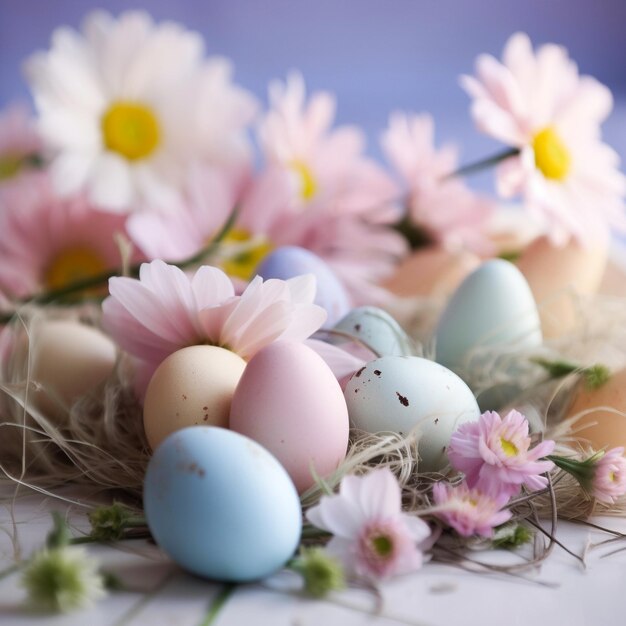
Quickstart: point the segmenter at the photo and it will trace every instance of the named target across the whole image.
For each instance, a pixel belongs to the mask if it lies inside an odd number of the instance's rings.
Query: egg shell
[[[183,429],[169,436],[156,450],[148,465],[144,485],[144,508],[149,528],[158,545],[183,568],[200,576],[225,581],[243,582],[263,578],[281,567],[293,554],[300,540],[301,528],[301,507],[295,487],[281,464],[263,447],[240,434],[220,428],[199,426]]]
[[[357,428],[368,432],[391,431],[406,436],[419,424],[420,437],[418,448],[420,459],[420,471],[438,471],[448,463],[446,452],[452,433],[464,422],[477,420],[480,414],[477,403],[469,387],[453,372],[437,363],[418,357],[387,356],[370,362],[354,375],[348,383],[344,392],[352,424]]]
[[[519,270],[510,262],[499,259],[494,259],[484,263],[463,281],[448,303],[441,316],[436,332],[436,361],[459,374],[465,380],[471,381],[472,368],[480,366],[482,359],[493,358],[500,354],[533,349],[542,344],[541,326],[538,310],[528,283]],[[514,384],[495,387],[480,395],[479,401],[483,410],[495,410],[512,399],[521,390]],[[510,371],[512,378],[516,372]]]
[[[51,320],[37,323],[32,327],[30,336],[32,365],[31,366],[31,380],[39,384],[30,397],[36,407],[49,418],[53,418],[62,423],[66,421],[70,408],[80,397],[95,391],[112,374],[116,360],[116,348],[114,343],[98,329],[73,320]],[[16,362],[25,361],[28,357],[28,344],[24,341],[19,347],[20,353]]]
[[[236,354],[228,350],[214,346],[198,345],[188,347],[175,352],[165,359],[156,370],[147,387],[144,403],[144,427],[149,444],[154,449],[166,437],[173,432],[185,427],[195,425],[209,425],[226,427],[233,393],[246,366],[246,362]]]
[[[348,334],[361,341],[379,355],[403,355],[407,356],[413,354],[413,347],[410,339],[395,319],[382,309],[371,306],[364,306],[353,309],[336,324],[334,329]],[[333,343],[342,343],[347,340],[340,337],[331,339]]]
[[[305,274],[313,274],[317,282],[317,287],[315,303],[325,309],[329,314],[325,326],[331,326],[349,311],[351,306],[350,298],[345,289],[331,268],[319,257],[310,251],[296,246],[287,246],[278,248],[268,255],[258,266],[256,272],[264,279],[276,278],[284,280]]]
[[[577,437],[597,450],[621,446],[626,447],[626,368],[612,374],[608,381],[597,389],[588,389],[581,381],[573,401],[567,412],[566,419],[586,411],[590,411],[578,419],[572,427]],[[600,407],[609,407],[622,414],[611,412]]]
[[[516,264],[527,280],[539,308],[543,334],[547,338],[555,338],[571,332],[576,326],[578,319],[576,311],[576,295],[591,295],[597,292],[606,269],[608,257],[608,245],[604,241],[585,247],[574,241],[558,247],[553,244],[545,237],[540,237],[526,248]]]
[[[326,476],[333,472],[345,457],[348,442],[349,426],[347,407],[339,384],[327,364],[311,349],[301,343],[278,341],[262,349],[250,360],[233,396],[230,415],[230,428],[248,436],[267,448],[285,467],[300,493],[314,484],[311,465],[319,476]]]
[[[451,252],[442,248],[432,247],[418,250],[406,258],[398,267],[391,278],[387,280],[384,286],[395,294],[406,297],[413,296],[447,297],[455,290],[464,278],[480,264],[480,258],[471,252]]]

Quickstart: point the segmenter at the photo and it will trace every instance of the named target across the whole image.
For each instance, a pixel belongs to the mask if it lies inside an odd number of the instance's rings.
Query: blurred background
[[[338,122],[362,125],[369,137],[369,152],[379,158],[378,137],[392,110],[433,112],[437,125],[437,139],[459,144],[463,163],[491,154],[500,146],[476,132],[468,115],[468,98],[458,86],[458,75],[472,71],[475,57],[484,51],[499,56],[508,37],[517,30],[527,31],[535,44],[553,42],[565,45],[583,73],[591,74],[610,87],[615,95],[615,110],[605,126],[605,139],[626,159],[626,0],[164,0],[142,1],[108,0],[100,3],[82,0],[0,0],[0,106],[16,99],[28,100],[29,96],[19,68],[23,60],[36,49],[47,48],[53,29],[63,24],[78,28],[85,13],[102,5],[114,14],[129,8],[145,8],[157,19],[172,19],[202,33],[209,53],[229,57],[235,64],[235,79],[266,103],[267,83],[273,78],[283,78],[290,69],[301,69],[310,89],[328,89],[338,96]],[[474,183],[483,186],[480,178]]]

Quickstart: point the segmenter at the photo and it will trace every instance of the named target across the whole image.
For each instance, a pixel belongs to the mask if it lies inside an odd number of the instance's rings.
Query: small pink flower
[[[494,206],[492,202],[472,192],[460,179],[448,176],[457,169],[457,152],[451,145],[435,149],[434,142],[434,122],[432,117],[426,114],[409,116],[401,113],[396,113],[391,116],[388,127],[381,139],[383,149],[388,159],[401,176],[409,194],[408,207],[408,216],[412,222],[443,246],[454,249],[463,248],[482,253],[492,252],[493,246],[489,240],[486,231],[487,222],[493,213]]]
[[[451,464],[455,469],[464,473],[470,488],[476,488],[495,496],[505,491],[510,496],[518,493],[522,484],[531,490],[543,489],[547,484],[547,479],[542,474],[551,470],[554,466],[553,462],[539,460],[552,452],[556,444],[551,439],[541,442],[531,450],[528,422],[521,413],[512,410],[502,419],[497,412],[488,411],[482,414],[477,422],[469,422],[464,424],[452,435],[448,453]]]
[[[319,504],[307,511],[306,517],[316,527],[326,530],[334,535],[327,546],[328,552],[340,559],[347,571],[372,582],[420,569],[424,560],[423,551],[428,549],[432,543],[430,527],[422,520],[401,511],[401,491],[396,479],[387,468],[372,471],[363,477],[345,476],[341,482],[339,494],[322,497]]]
[[[494,497],[482,492],[478,489],[470,489],[465,482],[455,486],[438,482],[433,487],[433,497],[436,505],[446,507],[441,511],[434,514],[441,519],[463,536],[470,536],[476,534],[490,538],[493,534],[493,528],[511,519],[511,511],[501,509],[508,502],[509,497],[505,492]]]
[[[608,451],[599,459],[595,465],[595,470],[592,485],[592,490],[594,497],[598,500],[612,505],[618,497],[626,494],[626,460],[623,447],[617,447]]]
[[[202,265],[191,279],[178,267],[157,260],[141,265],[139,280],[125,277],[114,277],[109,280],[110,295],[103,303],[103,326],[122,348],[142,362],[142,379],[171,353],[189,345],[206,343],[227,348],[247,359],[251,358],[258,350],[278,339],[303,341],[319,328],[326,318],[325,310],[314,304],[315,280],[311,275],[301,276],[285,281],[275,279],[264,281],[257,276],[240,296],[236,296],[232,281],[218,268]]]

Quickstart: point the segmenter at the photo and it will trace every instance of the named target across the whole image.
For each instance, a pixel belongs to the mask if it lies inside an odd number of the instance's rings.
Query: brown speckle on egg
[[[402,395],[398,392],[396,390],[396,394],[400,402],[403,406],[407,407],[409,406],[409,402],[408,398]]]
[[[363,367],[358,370],[355,374],[355,377],[360,377],[362,373],[366,368],[364,365]]]
[[[375,371],[374,369],[374,374],[379,377],[380,377],[382,373],[381,370],[376,369]]]

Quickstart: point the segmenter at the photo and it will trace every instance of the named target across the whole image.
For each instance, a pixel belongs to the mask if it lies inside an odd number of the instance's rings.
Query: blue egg
[[[292,246],[285,246],[275,250],[264,259],[256,269],[256,273],[264,279],[276,278],[285,280],[303,274],[313,274],[317,281],[317,290],[315,303],[327,310],[328,316],[325,326],[332,326],[351,309],[350,299],[344,287],[331,269],[323,260],[313,253],[303,248]]]
[[[301,531],[301,508],[297,492],[285,469],[265,448],[247,437],[229,430],[216,427],[195,426],[183,429],[171,435],[158,447],[149,463],[144,484],[144,510],[150,530],[157,544],[179,565],[190,572],[207,578],[224,581],[243,582],[262,578],[282,567],[293,554],[299,544]]]

